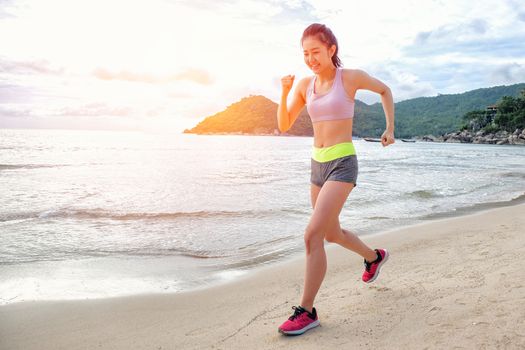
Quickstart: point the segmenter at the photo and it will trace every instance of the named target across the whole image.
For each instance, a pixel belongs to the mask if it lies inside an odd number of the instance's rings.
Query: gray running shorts
[[[357,155],[348,155],[325,162],[319,162],[312,158],[311,159],[311,182],[321,188],[325,182],[329,180],[348,182],[352,183],[357,187],[358,164]]]

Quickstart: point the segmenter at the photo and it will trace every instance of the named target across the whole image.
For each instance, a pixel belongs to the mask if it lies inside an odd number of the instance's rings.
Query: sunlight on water
[[[308,137],[177,135],[131,132],[49,130],[0,130],[0,232],[0,303],[31,299],[98,297],[131,293],[176,291],[205,286],[215,281],[233,278],[250,268],[282,260],[303,252],[303,233],[312,212],[310,200],[310,158],[313,139]],[[360,139],[354,139],[359,165],[358,186],[352,191],[340,216],[341,225],[363,235],[486,203],[511,201],[525,193],[525,148],[519,146],[398,142],[386,148]]]

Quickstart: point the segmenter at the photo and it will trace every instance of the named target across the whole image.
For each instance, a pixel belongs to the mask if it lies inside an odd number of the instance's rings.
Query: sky
[[[304,63],[300,39],[305,28],[312,23],[324,23],[337,37],[343,69],[362,69],[391,88],[395,102],[417,97],[459,93],[479,88],[525,82],[525,2],[512,0],[491,1],[387,0],[365,1],[304,0],[290,1],[266,0],[45,0],[0,0],[0,128],[39,128],[149,130],[181,132],[249,95],[264,95],[278,104],[281,92],[280,78],[291,73],[298,79],[314,74]],[[380,102],[380,95],[360,89],[355,98],[369,104]]]

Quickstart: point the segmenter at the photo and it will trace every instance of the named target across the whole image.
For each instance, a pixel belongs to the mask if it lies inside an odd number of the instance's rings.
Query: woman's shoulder
[[[352,78],[353,77],[357,78],[360,77],[364,77],[368,76],[368,74],[365,70],[358,68],[349,68],[351,69],[346,68],[345,69],[341,69],[343,75],[346,77]]]
[[[306,92],[307,89],[313,81],[315,75],[310,75],[312,76],[307,76],[299,80],[298,85],[298,89],[299,87],[301,91]]]
[[[354,85],[368,75],[364,70],[357,68],[350,68],[352,69],[344,68],[346,69],[341,69],[341,73],[343,81],[344,81],[345,85],[351,86]]]
[[[302,78],[300,82],[305,85],[307,85],[311,83],[315,77],[315,75],[310,75],[312,76],[307,76],[303,78]]]
[[[340,69],[343,75],[344,74],[346,76],[354,76],[359,74],[363,74],[361,73],[364,72],[364,71],[358,68],[342,68]]]

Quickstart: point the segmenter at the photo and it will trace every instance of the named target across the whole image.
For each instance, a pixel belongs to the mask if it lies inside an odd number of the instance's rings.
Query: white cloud
[[[495,85],[504,84],[508,84],[509,82],[520,83],[525,81],[525,64],[514,63],[502,64],[493,68],[490,72],[490,79],[491,83]]]
[[[407,0],[370,2],[329,0],[297,0],[285,2],[276,0],[156,0],[146,1],[96,0],[85,2],[58,0],[37,1],[11,0],[0,14],[0,35],[2,39],[2,56],[0,60],[0,79],[12,89],[0,99],[0,119],[4,117],[7,104],[18,113],[30,113],[41,115],[70,111],[74,119],[85,106],[105,106],[88,109],[92,113],[122,113],[123,120],[139,120],[148,116],[173,126],[173,120],[199,120],[250,94],[262,94],[275,101],[280,99],[280,76],[293,73],[299,78],[312,74],[303,61],[300,45],[301,32],[312,22],[326,23],[337,36],[344,68],[361,68],[390,85],[396,101],[419,96],[431,96],[439,93],[455,93],[496,84],[509,84],[524,81],[525,52],[522,44],[525,40],[525,7],[521,1],[478,1],[474,7],[470,1]],[[368,103],[379,102],[379,95],[359,90],[357,97]]]

